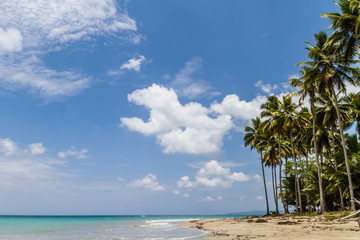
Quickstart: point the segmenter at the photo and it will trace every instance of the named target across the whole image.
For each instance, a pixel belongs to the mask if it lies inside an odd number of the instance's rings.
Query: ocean
[[[204,232],[194,229],[179,228],[178,225],[187,220],[198,219],[225,218],[240,218],[246,216],[236,215],[214,215],[208,216],[198,215],[190,216],[185,216],[0,216],[0,240],[65,240],[69,239],[76,240],[107,240],[144,239],[159,240],[164,239],[183,240],[187,239],[192,240],[199,240],[208,235]]]

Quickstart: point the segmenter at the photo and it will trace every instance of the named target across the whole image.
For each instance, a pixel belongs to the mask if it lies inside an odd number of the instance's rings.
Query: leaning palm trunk
[[[319,186],[320,200],[320,211],[321,213],[324,212],[324,200],[322,184],[322,171],[319,162],[319,156],[316,141],[316,121],[315,116],[316,118],[315,109],[313,95],[310,95],[311,108],[311,112],[313,117],[312,119],[313,129],[314,149],[316,158],[318,177]]]
[[[339,124],[339,128],[342,142],[342,144],[344,155],[346,166],[349,184],[350,199],[351,209],[353,211],[355,211],[354,195],[353,190],[351,174],[348,157],[346,145],[343,131],[343,127],[340,115],[339,107],[338,104],[337,97],[335,93],[333,85],[332,87],[331,85],[330,89],[333,96],[334,104],[335,102],[335,107]]]
[[[265,193],[266,203],[267,211],[267,215],[270,215],[268,200],[268,197],[266,183],[264,169],[264,165],[262,159],[262,152],[261,154],[261,162],[262,170],[263,178]]]
[[[303,213],[303,210],[301,197],[300,186],[298,174],[297,167],[297,163],[294,149],[293,142],[292,131],[290,127],[290,139],[292,151],[294,163],[294,165],[295,179],[297,188],[298,200],[298,204],[300,208],[300,213]]]
[[[332,139],[333,149],[332,147],[334,160],[335,168],[336,172],[338,171],[337,164],[336,156],[335,153],[336,155],[335,142],[335,137],[334,135],[335,129],[336,128],[332,127]],[[339,193],[341,202],[341,206],[343,210],[344,208],[344,204],[342,191],[341,187],[339,183],[340,183],[339,179],[337,177],[337,181],[339,185],[338,190],[339,188]]]

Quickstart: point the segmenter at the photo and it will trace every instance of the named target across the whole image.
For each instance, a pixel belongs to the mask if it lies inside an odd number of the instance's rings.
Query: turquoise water
[[[199,239],[203,239],[206,233],[193,229],[178,228],[177,226],[184,221],[191,219],[198,219],[246,217],[244,216],[216,215],[209,216],[197,215],[191,216],[0,216],[0,239],[39,240],[76,239],[92,240],[109,239],[115,240],[124,239],[179,239],[190,239],[194,240]]]

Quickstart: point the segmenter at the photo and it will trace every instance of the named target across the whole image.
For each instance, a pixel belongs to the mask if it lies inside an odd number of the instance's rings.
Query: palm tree
[[[360,93],[355,93],[357,94],[351,93],[344,99],[346,99],[345,101],[350,105],[351,111],[351,116],[353,121],[356,122],[356,129],[358,136],[359,140],[360,138]]]
[[[250,144],[251,150],[255,148],[260,153],[260,157],[262,170],[263,179],[265,194],[266,201],[267,215],[270,215],[268,200],[267,190],[265,177],[264,168],[263,151],[265,150],[262,145],[261,143],[263,138],[264,138],[261,127],[261,121],[259,117],[258,117],[254,119],[251,119],[252,123],[253,126],[246,126],[245,129],[246,134],[245,134],[244,138],[245,146],[249,146]]]
[[[325,13],[321,14],[321,16],[330,20],[332,24],[329,28],[335,29],[334,30],[329,39],[328,44],[337,46],[337,53],[342,53],[346,61],[351,60],[357,55],[360,44],[360,0],[339,0],[341,1],[335,2],[339,7],[342,13]]]
[[[336,129],[338,128],[337,123],[337,115],[335,107],[329,95],[323,95],[322,98],[318,98],[319,105],[316,111],[316,117],[317,121],[316,125],[322,128],[327,128],[327,127],[331,129],[331,137],[333,156],[335,171],[338,171],[338,164],[336,156],[336,146],[338,146],[337,141],[338,138],[334,135],[338,134]],[[340,112],[341,120],[347,128],[351,123],[351,121],[349,113],[351,112],[351,105],[347,104],[346,103],[347,96],[339,99],[339,108]],[[338,184],[338,189],[342,208],[344,208],[343,197],[343,192],[340,184]],[[340,180],[338,177],[337,181],[339,182]],[[340,142],[341,145],[341,139]]]
[[[297,168],[297,164],[294,145],[293,138],[294,129],[301,129],[306,121],[307,120],[297,114],[296,109],[300,106],[292,103],[291,97],[292,96],[288,95],[283,97],[282,102],[275,97],[273,97],[272,102],[268,105],[276,105],[279,107],[268,110],[270,111],[267,114],[272,117],[271,124],[278,126],[282,126],[284,132],[288,134],[290,139],[290,143],[292,151],[292,155],[294,163],[295,180],[296,184],[298,200],[297,203],[300,209],[300,212],[303,212],[301,197],[300,185],[299,180]]]
[[[300,101],[304,101],[305,97],[309,96],[310,105],[311,107],[312,121],[313,139],[313,143],[315,154],[316,159],[319,183],[320,203],[320,212],[322,213],[324,210],[324,197],[323,192],[322,181],[321,170],[319,162],[319,158],[316,141],[316,122],[315,107],[314,100],[316,92],[316,87],[315,83],[318,75],[312,66],[306,66],[306,64],[300,72],[303,75],[299,78],[294,78],[290,80],[292,87],[299,87],[301,88],[293,93],[300,94]]]
[[[267,102],[261,105],[261,109],[263,110],[261,113],[261,117],[267,118],[266,119],[263,123],[263,127],[267,132],[268,130],[271,135],[277,135],[278,147],[277,151],[278,155],[277,159],[277,163],[279,166],[279,176],[280,188],[279,186],[281,199],[286,213],[288,212],[288,209],[285,203],[282,192],[282,175],[281,177],[282,169],[282,144],[282,137],[284,133],[282,126],[279,125],[274,122],[272,117],[273,117],[272,113],[275,111],[278,111],[279,107],[279,103],[277,97],[273,96],[269,96]],[[276,172],[275,171],[275,175],[276,177]],[[275,164],[275,168],[276,170],[276,166]],[[276,200],[276,204],[277,206],[277,202]]]
[[[337,95],[335,91],[335,86],[341,92],[346,92],[345,83],[347,81],[353,83],[353,79],[352,76],[358,76],[360,71],[356,68],[350,66],[350,63],[354,63],[355,61],[346,60],[346,62],[342,56],[336,54],[337,46],[333,45],[327,46],[326,44],[328,40],[326,32],[322,31],[315,35],[315,39],[318,39],[316,47],[308,43],[309,49],[309,57],[312,61],[306,63],[314,67],[314,71],[318,72],[318,77],[316,83],[318,92],[321,94],[328,94],[330,95],[336,109],[337,119],[341,137],[348,177],[350,193],[350,199],[354,198],[351,175],[346,146],[343,127],[343,123],[342,123],[339,109]],[[355,210],[355,204],[351,200],[351,210]]]
[[[279,214],[278,205],[278,199],[277,184],[276,167],[279,163],[278,155],[277,140],[275,136],[269,132],[266,132],[266,133],[263,139],[262,146],[266,149],[264,155],[264,160],[265,166],[271,167],[272,173],[273,194],[276,209],[275,214],[277,215]]]

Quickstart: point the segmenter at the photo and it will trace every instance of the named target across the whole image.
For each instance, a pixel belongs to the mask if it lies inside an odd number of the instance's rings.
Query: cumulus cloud
[[[6,156],[14,155],[17,152],[18,148],[15,142],[8,138],[4,138],[6,139],[0,139],[0,152],[4,154]]]
[[[90,86],[91,78],[72,70],[65,70],[59,71],[49,68],[40,58],[50,51],[58,51],[76,41],[93,40],[93,36],[106,36],[110,35],[118,37],[121,41],[129,41],[135,44],[139,43],[141,37],[135,33],[137,29],[135,20],[131,19],[126,12],[119,9],[115,0],[48,0],[45,5],[43,0],[27,1],[19,1],[5,0],[0,2],[0,54],[4,54],[0,61],[0,86],[10,91],[25,90],[46,99],[62,96],[71,96]]]
[[[128,184],[129,187],[141,187],[149,189],[153,191],[164,191],[165,189],[165,187],[160,185],[157,180],[157,178],[155,175],[149,174],[142,179],[133,181]]]
[[[178,153],[201,154],[209,154],[221,151],[223,137],[233,126],[231,116],[227,115],[219,115],[215,117],[210,117],[211,111],[200,104],[195,102],[191,102],[185,105],[180,103],[174,90],[154,84],[148,88],[137,90],[128,95],[128,100],[138,105],[142,105],[150,110],[150,119],[146,122],[137,117],[129,118],[124,117],[120,119],[123,126],[127,126],[130,130],[139,132],[145,135],[152,135],[156,136],[159,143],[163,148],[163,153]]]
[[[43,154],[46,150],[46,148],[41,144],[43,143],[32,143],[34,144],[30,144],[29,147],[30,153],[33,155],[39,155]]]
[[[4,29],[0,27],[0,54],[3,52],[17,52],[22,50],[22,36],[19,30],[12,28]]]
[[[249,181],[250,177],[246,175],[242,172],[231,172],[231,168],[225,168],[219,164],[216,160],[211,160],[204,165],[197,173],[193,182],[188,176],[183,176],[177,183],[178,188],[192,188],[201,186],[210,187],[231,187],[234,182],[242,182]]]
[[[145,61],[145,57],[141,55],[140,54],[139,58],[134,58],[130,59],[120,67],[120,69],[124,69],[131,70],[140,71],[141,64]]]
[[[74,157],[78,159],[85,159],[89,157],[86,154],[88,153],[88,149],[82,149],[79,151],[75,150],[75,147],[72,146],[70,149],[64,152],[58,152],[58,157],[64,159],[70,156],[70,157]]]
[[[261,111],[260,106],[267,101],[267,97],[265,96],[258,96],[253,99],[250,101],[240,100],[238,96],[234,94],[233,94],[225,96],[225,97],[221,103],[214,102],[211,106],[211,110],[220,114],[224,114],[233,116],[238,119],[245,120],[247,121],[260,115]]]
[[[190,194],[185,193],[184,195],[183,193],[183,197],[188,198],[190,197]]]

